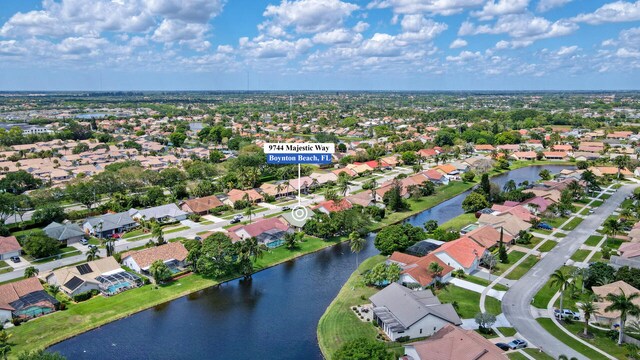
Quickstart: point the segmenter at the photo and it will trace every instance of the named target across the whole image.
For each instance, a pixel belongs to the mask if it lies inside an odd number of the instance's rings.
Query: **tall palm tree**
[[[165,239],[164,239],[162,227],[158,224],[154,224],[153,227],[152,232],[152,236],[156,241],[156,245],[160,246],[166,243]]]
[[[588,324],[591,317],[597,310],[598,309],[598,305],[593,302],[594,301],[589,300],[580,304],[578,307],[584,314],[585,321],[584,326],[584,331],[583,333],[585,337],[588,335]]]
[[[516,190],[516,184],[514,180],[512,179],[508,181],[507,181],[503,187],[503,190],[506,192],[510,192]]]
[[[630,159],[628,156],[624,155],[625,156],[619,156],[613,159],[613,163],[616,165],[617,169],[617,179],[620,179],[621,171],[622,170],[626,169],[630,161]]]
[[[346,177],[342,177],[338,179],[338,184],[337,184],[339,192],[345,197],[348,192],[350,183],[348,178]]]
[[[349,236],[349,243],[351,251],[356,254],[356,269],[359,265],[359,262],[358,255],[363,249],[366,243],[366,239],[361,236],[358,232],[354,231]]]
[[[569,276],[559,269],[550,275],[551,283],[550,281],[551,286],[556,286],[560,287],[560,313],[564,310],[563,306],[563,302],[564,294],[565,290],[571,285]]]
[[[635,293],[627,296],[621,288],[619,288],[620,292],[619,294],[615,294],[611,293],[606,296],[606,298],[611,304],[605,308],[605,311],[620,311],[620,323],[618,345],[621,346],[623,342],[624,326],[628,315],[636,316],[640,316],[640,307],[633,301],[640,296],[640,293]]]
[[[622,226],[620,222],[616,219],[610,218],[612,219],[607,219],[603,225],[603,228],[606,234],[611,236],[614,237],[622,230]]]
[[[245,240],[247,242],[248,246],[248,250],[254,261],[260,258],[264,255],[265,246],[264,245],[259,243],[257,238],[255,237],[250,237],[249,239]]]
[[[8,333],[4,330],[0,330],[0,354],[4,360],[7,360],[7,355],[11,350],[11,344],[9,341],[13,334]]]
[[[94,247],[89,248],[89,249],[86,254],[87,256],[87,261],[91,261],[95,260],[99,258],[99,256],[98,252],[99,252],[98,248],[94,246]]]

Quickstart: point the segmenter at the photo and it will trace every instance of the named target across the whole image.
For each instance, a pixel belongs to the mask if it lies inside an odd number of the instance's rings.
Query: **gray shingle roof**
[[[63,241],[74,237],[83,236],[84,232],[77,224],[73,223],[62,224],[55,222],[53,222],[47,226],[43,229],[47,236],[60,241]]]
[[[127,212],[120,212],[122,213],[111,214],[107,214],[85,220],[94,228],[100,223],[102,223],[102,231],[108,231],[120,228],[125,226],[134,224],[136,223]]]
[[[374,312],[381,315],[381,321],[387,318],[392,327],[396,327],[401,326],[406,329],[428,315],[432,315],[456,325],[463,323],[451,304],[441,304],[437,297],[430,290],[414,291],[396,283],[392,283],[384,289],[370,297],[370,299],[374,306]],[[390,313],[394,319],[388,318]]]
[[[169,217],[176,218],[182,216],[187,215],[187,213],[183,211],[175,204],[171,203],[146,209],[138,210],[133,208],[128,211],[129,215],[134,216],[138,214],[148,220],[155,219],[160,219],[165,217]]]

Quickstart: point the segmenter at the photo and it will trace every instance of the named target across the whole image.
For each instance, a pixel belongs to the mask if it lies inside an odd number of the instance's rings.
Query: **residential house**
[[[68,245],[79,242],[85,235],[84,231],[79,225],[70,222],[61,224],[56,222],[52,222],[43,229],[47,236],[54,239],[59,241],[63,245]]]
[[[265,244],[267,247],[272,248],[278,247],[284,243],[284,235],[293,231],[286,221],[277,216],[273,218],[266,218],[260,219],[252,223],[245,225],[237,225],[227,229],[229,235],[234,242],[245,240],[253,237],[257,238],[259,243]]]
[[[328,183],[336,183],[338,179],[338,177],[335,173],[331,172],[325,173],[317,173],[313,172],[308,176],[314,179],[316,183],[320,186],[324,185]]]
[[[401,267],[402,271],[398,283],[410,288],[425,288],[431,286],[437,281],[444,283],[449,281],[454,268],[446,264],[432,253],[425,256],[420,257],[398,252],[394,252],[387,260],[387,264],[395,263]],[[430,264],[435,262],[440,265],[443,270],[439,275],[433,273],[429,268]]]
[[[516,151],[511,154],[510,157],[515,160],[536,160],[537,156],[536,152],[532,151]]]
[[[296,192],[300,191],[301,193],[306,194],[312,189],[317,186],[317,182],[312,178],[308,176],[304,176],[299,178],[289,180],[289,184]]]
[[[274,197],[275,199],[279,199],[283,197],[290,196],[297,194],[297,189],[291,186],[289,182],[281,181],[274,184],[272,183],[265,183],[261,185],[259,189],[264,195],[268,195]]]
[[[461,237],[461,238],[445,243],[433,252],[436,256],[446,264],[456,269],[461,269],[467,273],[471,273],[478,269],[479,264],[482,257],[487,250],[475,241],[467,237]]]
[[[550,160],[568,160],[569,156],[567,152],[561,151],[545,151],[547,152],[543,152],[545,159]]]
[[[440,247],[444,242],[433,239],[428,239],[417,242],[406,249],[405,250],[406,253],[414,256],[421,257],[426,255],[434,251]]]
[[[595,176],[600,177],[607,175],[612,176],[617,176],[618,174],[619,169],[617,167],[613,166],[599,166],[597,167],[589,167],[589,169],[593,172]],[[632,175],[634,174],[627,169],[625,168],[620,170],[620,176],[623,177],[634,176]]]
[[[448,178],[448,179],[453,180],[460,180],[460,172],[454,165],[450,164],[441,164],[431,169],[440,173]]]
[[[500,231],[489,225],[483,225],[485,226],[480,226],[471,231],[467,232],[464,236],[470,238],[483,247],[487,249],[491,249],[497,246],[500,240]],[[503,233],[502,240],[505,245],[513,243],[514,237],[507,233]]]
[[[496,229],[503,229],[505,233],[513,237],[517,237],[520,231],[524,231],[528,230],[531,226],[531,224],[523,220],[517,216],[511,213],[505,212],[506,213],[492,214],[482,214],[478,219],[478,223],[481,225],[489,225]]]
[[[490,152],[497,149],[492,145],[488,144],[477,144],[479,145],[475,145],[474,148],[475,152],[485,153]]]
[[[609,294],[620,294],[621,290],[628,297],[634,294],[640,294],[640,291],[634,287],[623,281],[617,281],[612,283],[600,286],[593,286],[592,289],[593,293],[598,297],[599,301],[596,303],[598,307],[593,319],[596,323],[611,325],[620,323],[620,311],[608,311],[604,310],[612,303],[605,298]],[[632,300],[635,305],[640,306],[640,296]],[[637,320],[637,317],[628,315],[627,320]]]
[[[216,208],[224,205],[220,199],[214,195],[209,196],[181,201],[179,205],[181,210],[187,213],[191,213],[201,215],[209,214],[213,210]]]
[[[0,324],[15,318],[29,319],[53,312],[57,309],[59,302],[45,291],[39,280],[35,277],[25,279],[0,285]]]
[[[163,205],[145,209],[138,210],[134,208],[129,210],[129,215],[135,220],[143,219],[148,220],[154,220],[161,223],[181,221],[186,219],[188,215],[185,211],[181,210],[175,203],[171,203]]]
[[[427,180],[431,181],[436,184],[448,185],[449,181],[449,177],[436,170],[432,169],[428,169],[417,174],[415,175],[420,175],[424,176]]]
[[[446,325],[427,339],[403,345],[405,355],[399,358],[402,360],[507,360],[508,358],[495,344],[473,330],[467,330],[451,325]]]
[[[376,200],[374,196],[370,190],[366,190],[356,194],[345,197],[346,200],[353,205],[359,205],[364,207],[376,205]]]
[[[247,200],[255,204],[264,201],[264,197],[255,190],[253,189],[245,190],[231,189],[227,194],[227,198],[222,202],[225,204],[233,207],[235,203],[242,200],[242,201]]]
[[[15,236],[7,236],[9,237],[0,236],[0,260],[7,260],[15,256],[20,256],[22,250],[21,246],[17,240]]]
[[[287,224],[292,228],[298,230],[302,229],[309,219],[313,218],[316,214],[312,211],[307,209],[307,215],[304,219],[300,219],[294,216],[292,211],[285,212],[278,216],[279,219],[283,221]]]
[[[93,290],[97,290],[106,295],[112,295],[142,285],[142,280],[138,277],[124,270],[112,256],[103,258],[78,265],[65,267],[40,275],[40,277],[48,283],[54,285],[58,285],[63,292],[71,297]]]
[[[137,251],[130,251],[122,254],[122,264],[139,273],[147,273],[152,263],[159,260],[168,265],[173,272],[177,272],[186,265],[186,260],[188,255],[188,251],[181,242],[172,242],[166,244]]]
[[[621,244],[618,250],[618,252],[622,258],[640,260],[640,242],[635,241],[631,242],[626,242]],[[636,233],[640,232],[636,228]]]
[[[430,336],[448,324],[459,325],[463,323],[451,304],[442,304],[431,290],[414,291],[396,283],[392,283],[369,298],[373,308],[374,321],[378,323],[383,331],[394,341],[401,337],[413,338]]]
[[[314,207],[312,207],[312,210],[317,211],[324,213],[328,215],[333,212],[336,212],[351,209],[353,205],[346,199],[344,198],[337,202],[333,200],[325,201],[320,203]]]
[[[138,223],[130,216],[128,212],[122,212],[120,213],[111,213],[102,215],[97,217],[93,217],[86,220],[83,225],[83,229],[85,232],[101,238],[105,238],[115,234],[119,234],[138,226]]]

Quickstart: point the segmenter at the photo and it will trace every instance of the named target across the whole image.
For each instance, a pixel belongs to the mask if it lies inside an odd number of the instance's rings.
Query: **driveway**
[[[600,225],[622,202],[626,196],[630,194],[636,185],[625,185],[601,205],[596,213],[590,215],[563,239],[518,281],[508,290],[502,300],[502,309],[507,319],[527,341],[544,348],[544,352],[556,358],[564,354],[570,358],[587,359],[587,358],[563,343],[547,332],[533,317],[530,303],[535,295],[544,285],[552,273],[567,262],[572,254],[583,244],[590,235],[594,234]]]

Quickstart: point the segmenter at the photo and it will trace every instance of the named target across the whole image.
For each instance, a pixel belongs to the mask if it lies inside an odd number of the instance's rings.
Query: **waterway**
[[[50,351],[58,351],[70,359],[261,359],[323,359],[317,345],[316,330],[318,320],[355,268],[355,255],[350,252],[347,243],[335,246],[256,273],[251,281],[235,280],[155,307],[72,338],[51,347]],[[464,193],[406,220],[414,225],[423,225],[426,220],[434,219],[442,223],[463,213],[460,205],[468,193]],[[542,167],[527,167],[494,177],[492,181],[501,185],[512,179],[517,183],[536,180]],[[364,251],[359,256],[360,260],[377,254],[371,235]],[[543,166],[553,173],[567,167],[559,165]]]

